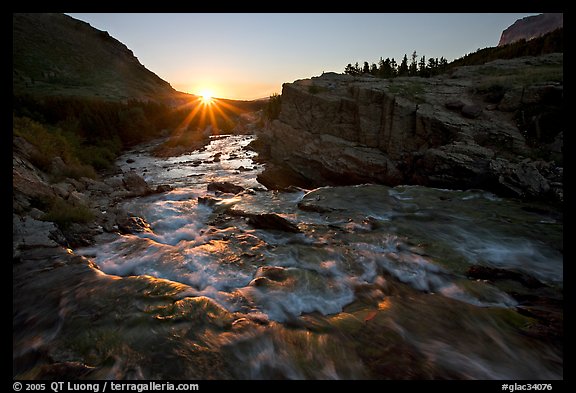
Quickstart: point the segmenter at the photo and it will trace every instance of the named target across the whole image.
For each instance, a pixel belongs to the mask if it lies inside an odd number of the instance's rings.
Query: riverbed
[[[54,330],[37,336],[55,348],[51,356],[61,362],[82,364],[87,378],[152,379],[563,379],[562,315],[563,267],[563,215],[552,208],[500,197],[482,190],[450,190],[413,186],[390,187],[370,184],[309,190],[294,187],[286,192],[268,190],[255,180],[265,165],[254,161],[256,153],[246,148],[255,136],[233,135],[215,137],[205,149],[176,157],[158,158],[150,154],[153,144],[142,145],[120,157],[117,163],[123,172],[136,171],[152,186],[171,185],[170,191],[122,201],[122,209],[150,224],[146,230],[124,234],[102,233],[94,245],[73,251],[91,261],[94,266],[82,270],[82,279],[70,285],[60,297],[58,324]],[[231,190],[213,184],[236,185]]]

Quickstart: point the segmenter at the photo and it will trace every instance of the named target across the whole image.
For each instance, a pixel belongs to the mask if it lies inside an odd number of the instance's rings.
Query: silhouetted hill
[[[178,94],[168,83],[144,67],[127,47],[104,31],[98,30],[86,23],[63,14],[49,13],[14,13],[13,18],[13,89],[15,94],[80,96],[116,100],[136,99],[141,100],[159,100]]]

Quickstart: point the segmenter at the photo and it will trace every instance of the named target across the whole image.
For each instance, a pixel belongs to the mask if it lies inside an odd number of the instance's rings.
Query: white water
[[[175,188],[170,192],[124,201],[123,207],[135,215],[145,218],[151,228],[151,232],[123,235],[77,252],[91,256],[104,273],[123,276],[148,275],[189,285],[188,296],[207,296],[231,312],[244,313],[248,318],[286,323],[313,312],[326,316],[336,315],[359,298],[359,291],[376,302],[386,300],[396,281],[421,292],[481,308],[513,309],[518,302],[498,288],[483,282],[473,282],[453,272],[437,257],[432,257],[400,233],[407,224],[429,233],[428,238],[451,244],[451,251],[467,264],[481,263],[504,268],[518,268],[546,282],[563,283],[562,255],[537,241],[518,235],[503,236],[468,217],[445,211],[432,211],[418,199],[418,192],[425,189],[411,187],[386,189],[391,202],[374,193],[351,193],[340,196],[334,201],[327,200],[337,189],[323,188],[326,206],[336,208],[332,213],[319,213],[301,210],[297,206],[307,192],[282,193],[266,191],[255,179],[262,167],[252,161],[253,153],[243,149],[253,138],[249,136],[231,136],[216,139],[203,151],[167,159],[150,157],[146,147],[121,157],[119,164],[124,171],[134,170],[143,175],[150,185],[169,184]],[[285,377],[299,379],[308,377],[283,345],[286,332],[275,328],[246,332],[226,339],[219,337],[219,346],[224,343],[232,358],[246,366],[239,373],[246,378],[265,378],[279,373]],[[530,367],[501,370],[502,364],[485,354],[468,353],[457,341],[418,336],[400,325],[398,321],[389,321],[389,325],[434,362],[456,370],[462,362],[466,363],[465,377],[474,378],[499,378],[531,375],[538,366],[537,355],[527,352],[522,356],[530,357]],[[318,350],[309,360],[317,369],[313,377],[328,379],[363,375],[357,356],[342,348],[332,355],[334,336],[304,335],[293,339],[315,346]],[[214,208],[198,203],[198,196],[219,197],[219,205],[253,213],[275,213],[300,226],[303,233],[296,234],[252,228],[243,217],[217,215],[218,205]],[[227,181],[254,190],[236,196],[229,194],[216,195],[205,188],[210,181]],[[488,193],[436,190],[467,203],[482,200],[499,203],[499,199]],[[500,334],[481,326],[478,331],[484,336],[493,338],[514,361]],[[374,220],[388,229],[373,231],[370,223]],[[555,379],[555,371],[542,370],[543,375]],[[427,311],[422,310],[423,317],[438,318]],[[220,160],[213,161],[218,152]]]

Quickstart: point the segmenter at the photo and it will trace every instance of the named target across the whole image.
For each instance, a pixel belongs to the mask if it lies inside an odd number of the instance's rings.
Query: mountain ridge
[[[563,27],[563,13],[543,13],[538,15],[530,16],[516,20],[513,24],[504,30],[499,41],[498,46],[501,46],[515,42],[523,39],[527,41],[541,36],[557,29]]]

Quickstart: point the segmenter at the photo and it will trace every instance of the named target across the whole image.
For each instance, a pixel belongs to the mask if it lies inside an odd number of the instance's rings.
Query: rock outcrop
[[[498,46],[502,46],[523,39],[528,40],[539,37],[547,33],[563,27],[563,13],[544,13],[539,15],[531,16],[519,19],[513,24],[502,32],[502,34]]]
[[[282,173],[278,188],[284,187],[286,178],[301,179],[314,186],[356,184],[371,182],[389,185],[412,184],[446,188],[481,188],[509,196],[562,200],[562,145],[563,125],[560,121],[563,103],[562,54],[553,54],[538,57],[496,61],[480,66],[461,67],[448,74],[430,78],[407,78],[381,79],[332,73],[283,85],[281,113],[259,137],[258,150],[261,156],[274,162],[267,171]],[[274,182],[265,173],[259,178],[266,179],[266,187],[274,187]]]

